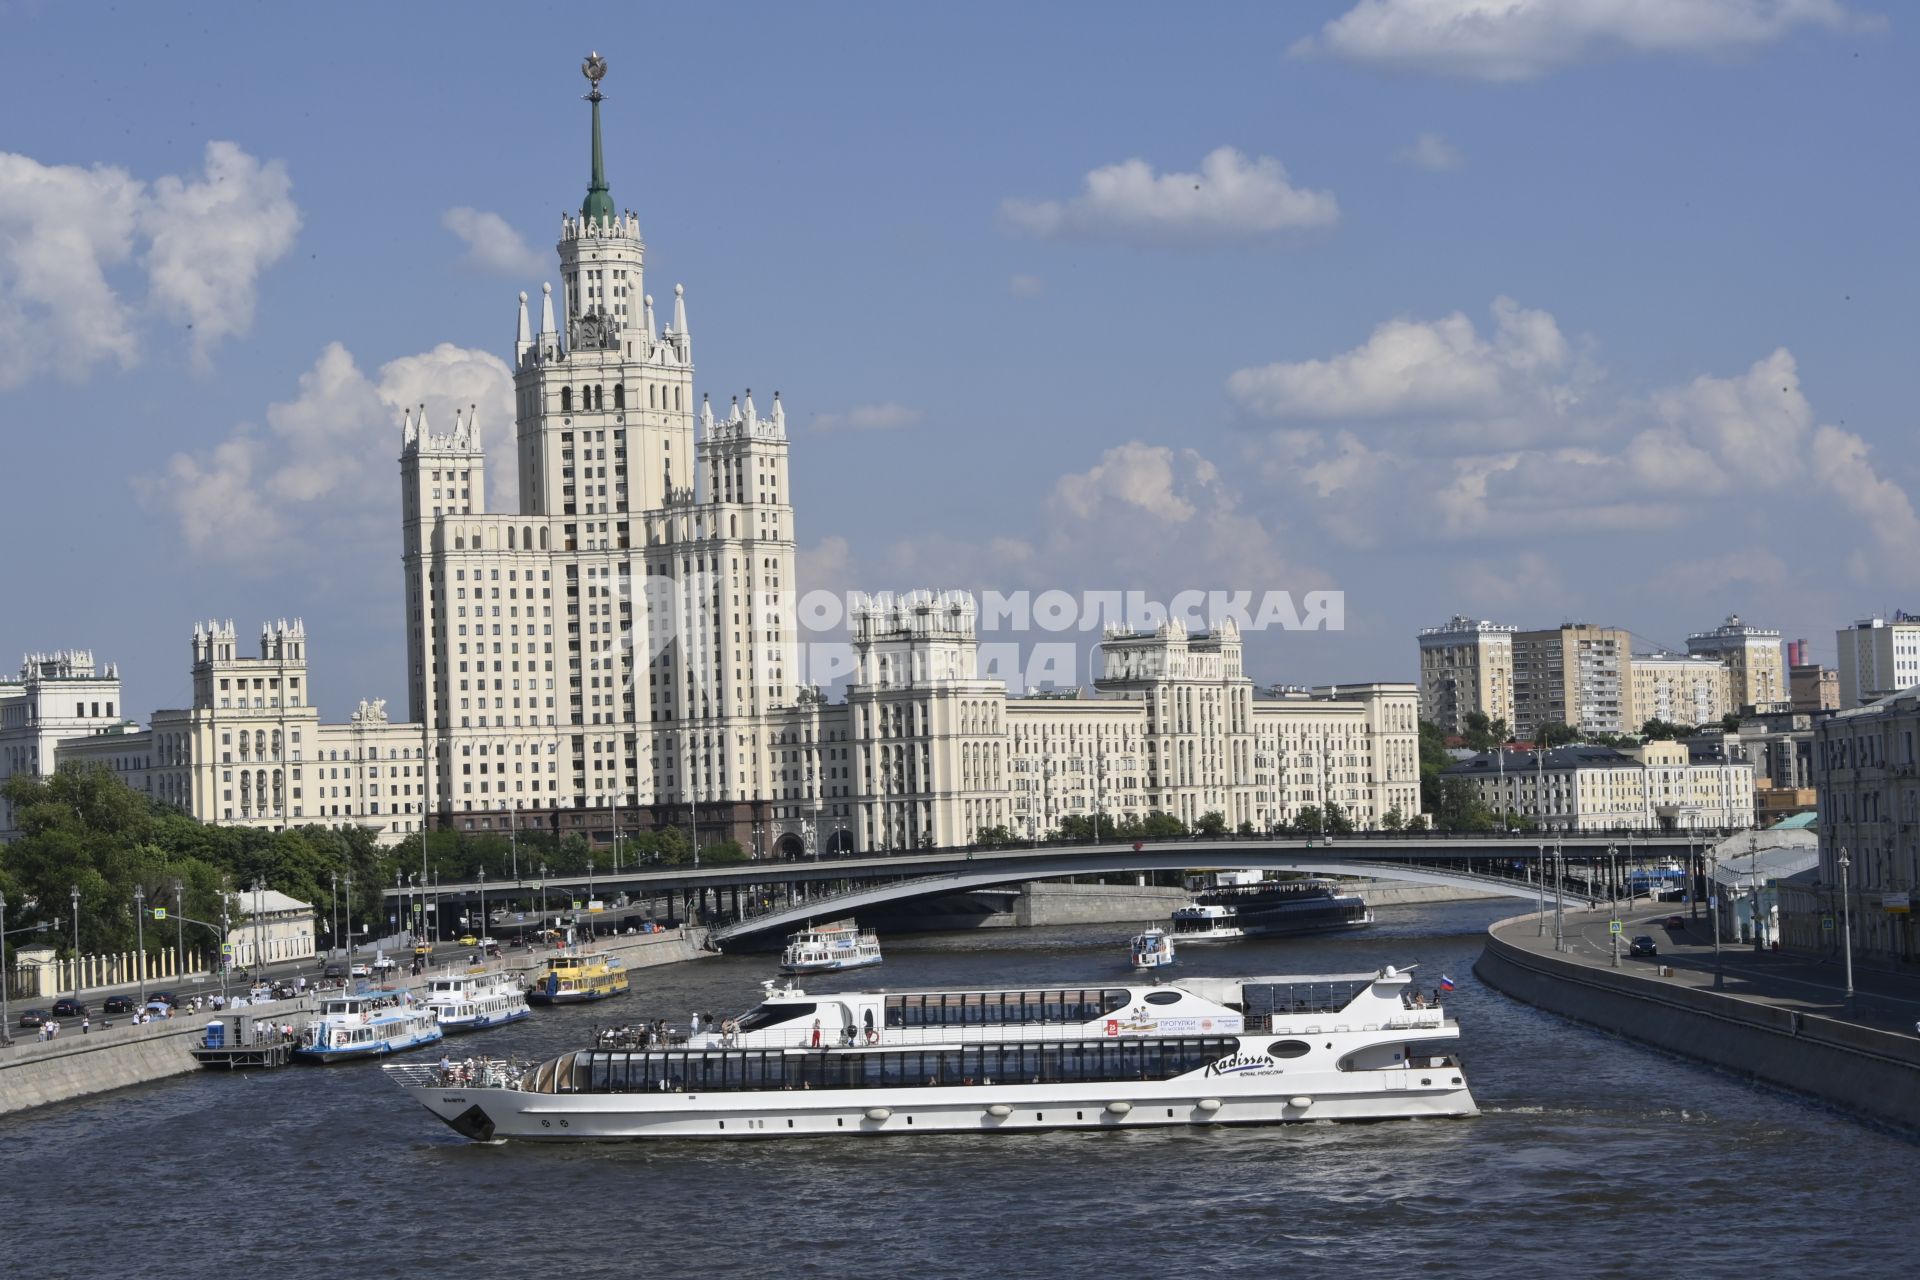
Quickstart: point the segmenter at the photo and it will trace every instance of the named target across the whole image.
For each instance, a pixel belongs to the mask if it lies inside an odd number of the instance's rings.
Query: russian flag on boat
[[[1439,986],[1442,991],[1450,992],[1455,989],[1455,985],[1452,979],[1448,976],[1442,975]]]

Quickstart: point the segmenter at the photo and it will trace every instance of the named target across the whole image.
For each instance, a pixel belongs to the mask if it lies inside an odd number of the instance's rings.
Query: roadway
[[[1722,938],[1717,963],[1724,993],[1910,1035],[1920,1034],[1920,976],[1854,966],[1854,1011],[1846,1009],[1844,968],[1837,946],[1825,957],[1793,952],[1756,951],[1751,944]],[[1716,958],[1710,918],[1693,919],[1688,904],[1640,901],[1621,907],[1620,969],[1647,972],[1663,965],[1674,968],[1672,982],[1708,990],[1715,987]],[[1612,946],[1606,906],[1565,915],[1562,934],[1569,958],[1598,967],[1612,967]],[[1498,934],[1506,943],[1551,954],[1553,947],[1553,920],[1550,906],[1543,938],[1531,919],[1502,927]],[[1631,957],[1627,953],[1632,937],[1652,936],[1659,951],[1655,957]],[[1687,923],[1671,929],[1663,922],[1677,915]]]

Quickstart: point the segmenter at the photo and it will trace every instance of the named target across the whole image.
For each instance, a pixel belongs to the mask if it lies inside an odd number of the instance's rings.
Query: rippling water
[[[1205,973],[1346,971],[1417,962],[1423,986],[1451,974],[1469,1082],[1485,1114],[1474,1120],[1207,1130],[1158,1130],[541,1147],[469,1145],[387,1085],[372,1063],[256,1075],[200,1075],[0,1120],[0,1222],[33,1277],[230,1275],[258,1270],[320,1276],[639,1276],[661,1269],[739,1276],[1162,1276],[1208,1271],[1318,1276],[1838,1275],[1909,1270],[1920,1147],[1805,1103],[1541,1014],[1481,987],[1470,973],[1486,923],[1512,910],[1506,903],[1384,907],[1374,929],[1350,935],[1186,948],[1182,968]],[[890,939],[884,968],[818,985],[1071,985],[1123,979],[1125,927],[1087,927]],[[771,957],[720,958],[636,973],[636,995],[618,1005],[538,1011],[530,1022],[452,1044],[526,1057],[581,1045],[596,1022],[741,1010],[752,1003]]]

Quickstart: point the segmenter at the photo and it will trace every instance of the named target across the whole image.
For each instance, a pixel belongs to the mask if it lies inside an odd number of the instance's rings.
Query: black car
[[[56,1018],[82,1018],[88,1015],[88,1008],[83,1002],[69,998],[64,998],[55,1002],[52,1008],[52,1015]]]
[[[136,1005],[132,996],[120,995],[114,995],[106,998],[103,1002],[102,1008],[104,1014],[124,1014],[131,1013]]]
[[[1658,954],[1657,947],[1654,939],[1646,934],[1633,938],[1629,948],[1629,955],[1634,956],[1654,956]]]
[[[177,1006],[178,1002],[177,998],[173,992],[161,990],[149,993],[148,999],[150,1003],[155,1002],[163,1003],[169,1006]]]
[[[345,965],[337,963],[326,964],[323,973],[324,977],[330,979],[344,979],[347,975],[347,970]]]
[[[39,1009],[29,1009],[21,1012],[18,1021],[18,1025],[23,1028],[38,1028],[46,1024],[51,1016],[47,1010]]]

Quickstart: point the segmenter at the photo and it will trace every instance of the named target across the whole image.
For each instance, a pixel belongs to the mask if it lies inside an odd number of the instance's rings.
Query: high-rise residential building
[[[1571,622],[1554,629],[1517,632],[1513,638],[1515,727],[1516,737],[1531,738],[1544,723],[1562,722],[1592,732],[1623,733],[1639,725],[1627,723],[1632,713],[1631,635],[1627,630]]]
[[[1514,626],[1457,615],[1442,626],[1422,629],[1419,634],[1421,716],[1450,734],[1464,733],[1466,717],[1475,712],[1512,725],[1515,717],[1513,651]]]
[[[1658,740],[1628,752],[1590,744],[1573,744],[1541,752],[1499,750],[1478,755],[1443,770],[1442,777],[1473,787],[1481,801],[1496,813],[1513,813],[1557,832],[1630,830],[1658,832],[1752,827],[1754,811],[1754,774],[1745,761],[1695,757],[1686,744]]]
[[[1730,615],[1720,627],[1687,636],[1689,654],[1718,658],[1729,671],[1732,710],[1776,710],[1790,701],[1780,630],[1759,628],[1744,623],[1738,615]]]
[[[1837,675],[1839,707],[1850,709],[1920,684],[1920,618],[1898,610],[1891,619],[1873,617],[1860,619],[1836,634],[1838,653]]]
[[[1729,710],[1729,672],[1717,658],[1656,652],[1631,655],[1632,708],[1629,731],[1637,732],[1650,718],[1683,725],[1717,724]]]

